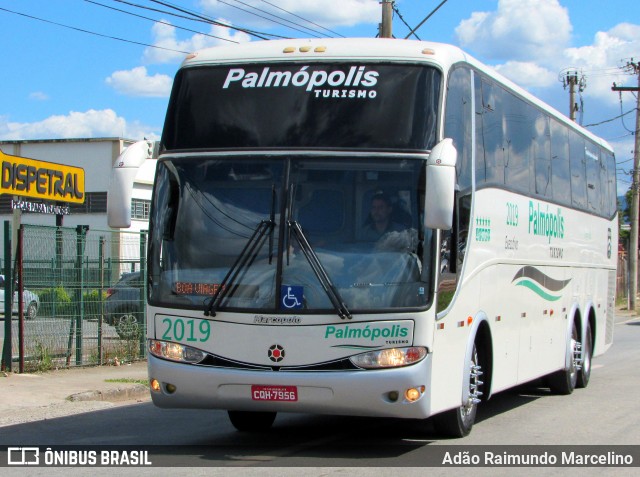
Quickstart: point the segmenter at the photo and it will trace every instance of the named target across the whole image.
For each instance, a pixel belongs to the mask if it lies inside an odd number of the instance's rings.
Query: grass
[[[149,383],[148,379],[144,379],[124,378],[117,378],[113,379],[106,379],[105,382],[116,383],[120,383],[141,384],[149,387]]]

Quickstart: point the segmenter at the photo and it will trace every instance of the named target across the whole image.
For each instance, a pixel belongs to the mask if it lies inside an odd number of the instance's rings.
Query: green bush
[[[78,307],[73,290],[69,291],[62,287],[56,287],[37,291],[40,301],[39,315],[50,317],[65,318],[78,315]],[[106,293],[100,294],[99,290],[93,290],[83,293],[84,311],[84,319],[98,319],[102,309],[101,304],[106,298]]]
[[[50,317],[61,317],[72,316],[75,312],[75,308],[70,296],[64,288],[60,287],[44,289],[38,292],[40,303],[39,315]]]
[[[102,309],[101,305],[106,298],[106,293],[104,293],[100,296],[100,290],[93,290],[83,294],[84,308],[84,319],[99,319]]]

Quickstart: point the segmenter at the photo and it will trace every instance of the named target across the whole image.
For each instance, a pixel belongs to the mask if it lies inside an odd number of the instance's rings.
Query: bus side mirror
[[[435,229],[448,230],[452,227],[455,191],[457,151],[451,138],[445,138],[433,148],[427,160],[426,175],[425,198],[424,218],[426,227]]]
[[[131,202],[133,186],[134,181],[140,167],[146,160],[152,158],[154,143],[150,141],[143,140],[135,143],[126,148],[117,158],[112,168],[107,199],[107,215],[109,227],[116,228],[128,228],[131,224]]]

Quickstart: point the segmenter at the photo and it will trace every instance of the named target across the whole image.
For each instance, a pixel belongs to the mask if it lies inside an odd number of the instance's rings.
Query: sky
[[[114,137],[159,139],[173,77],[186,53],[207,47],[279,37],[298,38],[331,36],[376,37],[381,15],[379,0],[107,0],[0,0],[0,140]],[[454,44],[495,69],[565,114],[569,113],[569,94],[562,81],[568,70],[578,71],[586,86],[577,99],[583,105],[577,120],[613,145],[617,155],[619,192],[629,189],[634,143],[636,92],[613,93],[611,85],[638,86],[638,76],[624,66],[640,62],[640,2],[633,0],[445,0],[396,0],[392,34],[401,40],[442,3],[439,9],[415,32],[419,39]],[[219,25],[187,19],[174,6],[216,21]]]

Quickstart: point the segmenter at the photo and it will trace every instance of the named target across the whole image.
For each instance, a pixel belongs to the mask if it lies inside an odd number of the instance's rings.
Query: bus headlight
[[[197,349],[177,343],[155,340],[149,340],[149,352],[156,357],[167,359],[174,361],[190,363],[198,363],[204,360],[206,356],[206,353]]]
[[[424,359],[427,354],[426,348],[422,347],[408,347],[406,348],[393,348],[359,354],[350,358],[350,361],[356,366],[367,369],[384,368],[388,368],[405,366],[416,363]]]

